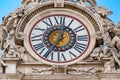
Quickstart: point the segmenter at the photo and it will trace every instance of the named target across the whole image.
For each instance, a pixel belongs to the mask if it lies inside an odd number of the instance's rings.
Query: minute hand
[[[49,49],[47,52],[44,56],[44,57],[48,58],[47,57],[53,49],[54,47],[62,37],[63,31],[65,27],[66,26],[62,25],[60,31],[60,32],[57,38],[53,44]]]
[[[66,26],[62,25],[60,31],[60,32],[57,38],[53,44],[54,47],[62,37],[63,31],[65,27]]]

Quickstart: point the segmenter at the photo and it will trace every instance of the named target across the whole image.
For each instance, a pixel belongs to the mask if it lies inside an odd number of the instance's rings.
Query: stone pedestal
[[[15,73],[16,75],[16,69],[17,63],[19,59],[20,58],[4,58],[4,60],[7,65],[5,69],[5,73]]]

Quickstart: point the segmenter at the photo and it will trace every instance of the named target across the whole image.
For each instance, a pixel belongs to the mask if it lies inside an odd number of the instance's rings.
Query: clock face
[[[53,15],[47,16],[41,19],[36,23],[34,25],[31,29],[29,33],[29,43],[31,47],[35,54],[38,54],[35,56],[39,56],[39,58],[43,61],[50,63],[61,64],[72,62],[75,62],[77,60],[85,53],[89,46],[90,42],[90,36],[88,28],[79,20],[71,16],[66,15],[62,15],[56,14],[57,15]]]

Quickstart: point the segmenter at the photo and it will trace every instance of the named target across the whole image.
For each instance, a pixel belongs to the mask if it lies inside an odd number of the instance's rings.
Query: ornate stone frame
[[[70,63],[66,63],[63,65],[68,65],[82,60],[87,56],[88,56],[90,52],[91,52],[94,47],[96,40],[95,38],[96,32],[102,31],[104,29],[101,26],[99,19],[90,11],[84,8],[79,5],[80,6],[76,5],[75,4],[75,3],[65,1],[64,7],[60,8],[56,8],[54,7],[54,3],[52,2],[45,2],[45,5],[44,3],[40,5],[37,6],[22,18],[18,24],[20,26],[17,26],[16,33],[17,35],[19,32],[23,32],[25,34],[24,39],[25,37],[24,44],[24,45],[33,57],[40,61],[44,62],[48,64],[52,64],[50,63],[49,63],[40,59],[39,57],[32,53],[35,53],[32,51],[28,42],[29,41],[27,37],[29,34],[29,32],[32,26],[34,26],[35,23],[43,17],[47,16],[51,14],[51,15],[56,13],[57,14],[63,14],[70,15],[77,18],[83,22],[88,22],[83,24],[86,24],[84,25],[91,26],[87,28],[91,31],[90,34],[91,36],[92,34],[92,39],[89,47],[85,54],[86,55],[81,56],[83,57],[78,60],[74,62]],[[52,63],[55,65],[56,65],[56,63]],[[78,17],[79,15],[79,19]],[[41,17],[38,17],[39,16]]]

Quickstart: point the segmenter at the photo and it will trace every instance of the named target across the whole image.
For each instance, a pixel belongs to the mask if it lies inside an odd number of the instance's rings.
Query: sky
[[[115,24],[119,23],[117,22],[120,21],[120,0],[96,0],[99,7],[100,6],[105,6],[110,10],[114,13],[113,14],[109,16],[108,16]],[[20,7],[20,4],[22,0],[0,0],[0,24],[2,22],[2,18],[3,16],[7,16],[10,12],[14,11],[16,8]]]

